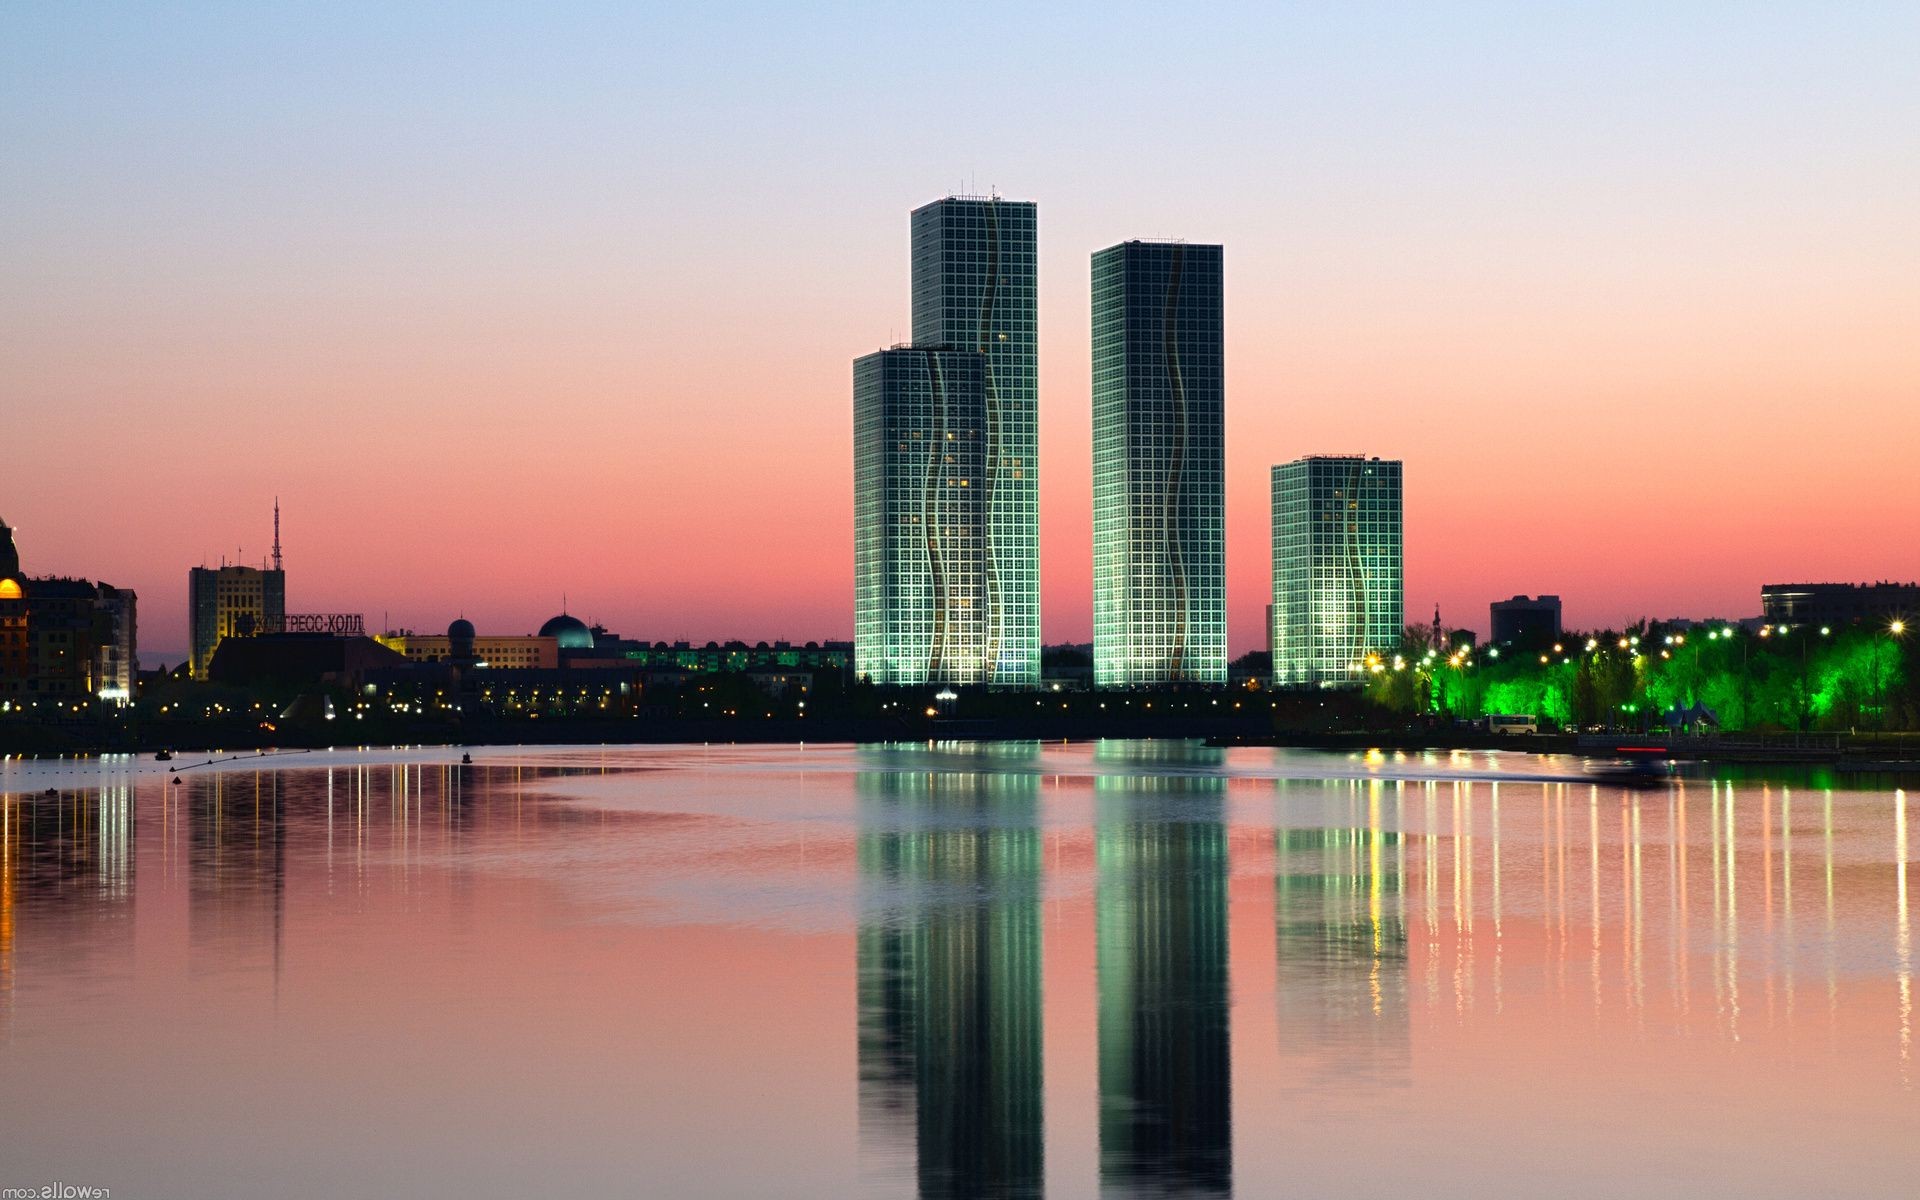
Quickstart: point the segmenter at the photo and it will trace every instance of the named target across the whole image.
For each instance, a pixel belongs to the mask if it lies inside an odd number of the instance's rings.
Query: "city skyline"
[[[0,199],[9,228],[0,363],[12,451],[0,511],[22,529],[35,572],[112,579],[145,595],[143,647],[174,660],[188,647],[181,569],[265,554],[269,498],[284,497],[295,606],[436,629],[462,611],[488,630],[528,631],[561,606],[647,638],[851,637],[848,358],[909,335],[901,215],[943,190],[1016,193],[1048,209],[1038,264],[1042,641],[1090,641],[1092,536],[1086,254],[1119,238],[1180,232],[1233,247],[1226,339],[1236,411],[1226,470],[1229,653],[1264,644],[1267,472],[1272,463],[1360,446],[1407,461],[1422,487],[1407,515],[1407,608],[1478,628],[1491,598],[1555,592],[1576,628],[1679,615],[1748,615],[1765,580],[1911,578],[1920,522],[1901,437],[1920,379],[1913,211],[1920,173],[1903,132],[1920,112],[1906,83],[1916,33],[1901,11],[1778,6],[1731,24],[1697,13],[1545,17],[1240,12],[1232,40],[1115,14],[1101,26],[1044,13],[1016,52],[980,28],[937,63],[888,59],[908,27],[831,10],[815,16],[795,57],[788,24],[699,15],[547,19],[531,33],[510,15],[305,15],[286,30],[189,9],[162,30],[130,14],[7,13],[0,90],[23,184]],[[953,83],[987,50],[1013,56],[977,120],[931,140],[889,95]],[[1204,47],[1218,70],[1150,103],[1101,86],[1111,72]],[[1135,187],[1139,146],[1180,137],[1184,168]],[[132,468],[81,472],[72,456],[111,430]],[[767,69],[794,85],[779,112],[747,96]]]

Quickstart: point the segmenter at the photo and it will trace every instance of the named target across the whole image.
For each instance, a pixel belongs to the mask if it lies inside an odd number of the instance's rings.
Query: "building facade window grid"
[[[1272,468],[1271,478],[1273,577],[1273,679],[1277,686],[1349,686],[1363,683],[1372,661],[1385,657],[1400,638],[1404,621],[1402,464],[1396,461],[1346,456],[1316,456]]]
[[[987,684],[992,656],[987,560],[986,413],[984,356],[969,350],[913,347],[882,351],[855,362],[856,662],[858,671],[881,685],[934,683]]]
[[[1039,684],[1040,646],[1037,365],[1037,205],[991,197],[948,197],[914,211],[911,218],[913,342],[917,345],[970,349],[984,357],[985,418],[982,466],[987,507],[979,541],[985,573],[988,685],[1030,688]]]
[[[1224,534],[1224,366],[1222,249],[1218,246],[1128,241],[1095,254],[1092,267],[1094,468],[1095,684],[1104,687],[1150,686],[1181,682],[1226,682]]]

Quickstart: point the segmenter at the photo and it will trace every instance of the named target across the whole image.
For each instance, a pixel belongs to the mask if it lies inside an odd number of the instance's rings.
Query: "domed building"
[[[559,649],[562,653],[572,650],[591,650],[594,646],[594,636],[590,628],[581,620],[564,612],[549,619],[539,630],[539,636],[555,638]]]
[[[4,520],[0,518],[0,583],[13,585],[2,598],[19,599],[21,594],[20,584],[22,579],[19,558],[12,531]]]
[[[472,621],[460,616],[449,624],[444,635],[421,634],[408,630],[389,631],[375,640],[406,657],[408,662],[416,664],[446,663],[461,668],[483,668],[515,670],[534,669],[556,670],[559,664],[557,639],[547,636],[515,635],[479,635]]]
[[[448,660],[461,667],[471,667],[478,662],[475,646],[476,628],[471,622],[462,617],[455,620],[448,626]]]

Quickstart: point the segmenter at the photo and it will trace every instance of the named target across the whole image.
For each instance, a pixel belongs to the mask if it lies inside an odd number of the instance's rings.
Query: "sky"
[[[988,191],[1039,202],[1043,638],[1086,641],[1091,625],[1089,254],[1126,237],[1178,237],[1226,246],[1229,650],[1260,649],[1270,588],[1268,468],[1307,453],[1360,452],[1405,460],[1407,615],[1484,629],[1490,599],[1558,592],[1572,626],[1757,612],[1763,582],[1920,578],[1920,220],[1920,7],[1831,4],[1029,6],[478,4],[0,5],[0,503],[30,573],[83,575],[139,590],[143,658],[184,651],[187,567],[266,555],[275,496],[283,504],[289,607],[435,631],[463,613],[487,633],[527,633],[561,607],[647,640],[852,636],[851,359],[908,337],[908,211],[945,193]]]

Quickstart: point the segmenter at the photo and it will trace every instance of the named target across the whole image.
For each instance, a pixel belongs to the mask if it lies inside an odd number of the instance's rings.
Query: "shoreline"
[[[354,747],[531,747],[556,745],[857,744],[928,741],[1012,741],[1197,740],[1222,748],[1262,747],[1340,752],[1517,752],[1669,761],[1826,768],[1840,773],[1920,774],[1920,737],[1876,734],[1734,735],[1704,738],[1641,734],[1498,734],[1459,729],[1275,731],[1261,718],[1111,717],[1092,719],[1064,716],[1052,718],[988,719],[781,719],[762,721],[576,721],[338,725],[270,730],[232,725],[106,729],[47,726],[0,726],[0,756],[29,760],[85,758],[116,754],[151,756],[165,749],[183,757],[216,753],[257,759],[262,751],[285,753]]]

